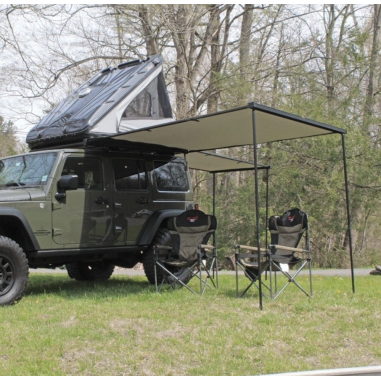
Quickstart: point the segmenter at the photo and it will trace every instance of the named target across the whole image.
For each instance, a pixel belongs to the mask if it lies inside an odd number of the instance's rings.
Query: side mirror
[[[74,190],[78,189],[78,176],[76,175],[62,175],[58,181],[57,186],[58,190],[55,196],[56,200],[61,200],[65,198],[66,198],[66,191],[69,190]]]
[[[74,190],[78,189],[78,176],[76,175],[64,175],[60,177],[60,178],[57,185],[59,190]]]

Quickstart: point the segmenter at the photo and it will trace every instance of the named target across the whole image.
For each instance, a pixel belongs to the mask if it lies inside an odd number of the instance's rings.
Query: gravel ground
[[[351,276],[351,269],[313,269],[312,272],[313,275],[336,276]],[[114,272],[115,275],[126,275],[130,276],[139,275],[144,275],[144,270],[128,269],[116,269]],[[30,273],[66,273],[66,270],[58,269],[43,269],[30,269]],[[354,269],[354,275],[368,275],[372,269]],[[218,273],[222,275],[235,275],[235,271],[227,271],[223,270]],[[309,270],[302,270],[300,274],[307,274]]]

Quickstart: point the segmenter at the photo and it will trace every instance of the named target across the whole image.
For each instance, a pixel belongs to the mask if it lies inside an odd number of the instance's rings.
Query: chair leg
[[[238,276],[238,256],[239,254],[236,250],[235,255],[235,263],[236,279],[236,296],[238,299],[239,295],[238,295],[239,293]]]
[[[307,259],[309,263],[308,268],[309,266],[309,275],[310,289],[310,293],[311,297],[313,296],[312,279],[312,263],[311,258],[309,258]]]
[[[206,263],[202,262],[204,270],[205,270],[206,274],[206,279],[210,280],[214,288],[218,288],[218,277],[217,273],[218,273],[217,263],[217,259],[214,255],[207,266],[207,261]],[[212,286],[208,284],[205,284],[204,287],[207,285],[212,288]],[[216,282],[213,280],[216,279]],[[211,273],[212,270],[212,275]]]
[[[202,267],[203,263],[202,265],[201,252],[199,248],[198,251],[198,268],[199,272],[200,286],[200,295],[204,294],[203,293],[202,288]]]
[[[252,283],[250,275],[247,273],[245,268],[240,264],[238,259],[239,255],[239,252],[236,246],[235,257],[235,261],[236,281],[236,297],[239,298],[243,296],[251,287],[254,283],[253,281]],[[240,295],[239,291],[239,286],[238,275],[239,277],[238,270],[240,268],[242,270],[249,279],[251,282],[250,283],[244,290]]]
[[[162,289],[166,280],[168,279],[168,274],[176,280],[174,282],[170,282],[171,288],[172,286],[173,289],[176,284],[180,284],[194,294],[196,294],[191,288],[175,275],[168,270],[163,264],[161,264],[158,258],[158,256],[156,253],[155,258],[155,268],[154,266],[155,277],[156,291],[160,293]],[[157,265],[162,271],[163,269],[163,278],[159,286],[158,287],[157,270]],[[187,268],[185,269],[188,271],[192,274],[192,277],[198,274],[193,271],[195,264],[193,267]]]
[[[238,246],[236,246],[235,256],[235,261],[236,281],[236,297],[239,298],[243,296],[251,287],[251,286],[255,283],[251,281],[251,277],[250,276],[246,271],[246,270],[240,263],[238,259],[239,259],[239,254],[240,254]],[[242,293],[239,293],[238,269],[241,269],[248,278],[250,280],[250,284],[246,287]]]
[[[158,285],[157,272],[157,268],[158,254],[156,252],[156,246],[153,246],[154,258],[154,269],[155,283],[156,291],[159,292]]]
[[[216,250],[214,250],[213,257],[214,262],[213,273],[213,280],[214,278],[216,279],[215,288],[218,288],[218,259],[216,254]]]
[[[270,265],[269,263],[270,271],[270,295],[271,299],[274,299],[274,294],[275,292],[275,296],[278,292],[277,271],[280,270],[273,261],[270,260]],[[273,271],[273,267],[276,267],[275,271],[274,269]],[[274,284],[274,289],[273,286],[273,282]]]
[[[237,298],[239,298],[245,295],[248,290],[254,285],[258,290],[259,292],[259,286],[255,283],[258,281],[259,283],[259,275],[255,278],[253,278],[251,274],[238,262],[236,264],[236,294]],[[250,283],[241,293],[239,293],[238,272],[238,267],[244,272],[245,276],[249,279]],[[266,284],[262,282],[262,286],[266,288],[270,293],[271,296],[271,288],[266,285]],[[266,295],[264,291],[262,291],[262,295],[266,298],[268,299],[268,295]]]
[[[214,281],[214,276],[211,275],[211,270],[213,270],[213,275],[216,270],[215,263],[216,263],[216,259],[214,256],[211,260],[211,263],[208,264],[207,260],[203,260],[201,254],[199,254],[198,263],[199,272],[193,272],[193,276],[195,276],[199,278],[200,282],[200,293],[201,297],[204,294],[206,287],[214,288],[218,288],[215,282]],[[203,278],[203,269],[206,274],[205,277],[205,281]],[[208,280],[210,280],[213,285],[213,287],[209,284]]]
[[[310,273],[310,279],[309,277],[310,284],[310,288],[311,292],[309,293],[303,289],[303,287],[297,282],[296,277],[309,261],[310,264],[310,261],[306,260],[305,260],[298,269],[292,276],[289,273],[282,270],[281,267],[274,263],[274,265],[281,273],[287,277],[287,283],[283,286],[281,290],[278,291],[277,288],[275,294],[273,297],[274,300],[278,298],[278,297],[290,284],[291,283],[295,284],[306,296],[311,297],[312,297],[312,283],[311,270]]]

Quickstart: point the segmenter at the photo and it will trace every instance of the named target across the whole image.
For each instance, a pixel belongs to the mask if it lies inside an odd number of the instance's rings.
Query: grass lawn
[[[381,276],[356,276],[356,293],[352,294],[350,277],[313,276],[314,297],[310,300],[292,284],[275,302],[264,299],[264,307],[261,312],[258,307],[258,293],[254,287],[248,295],[240,299],[235,298],[235,276],[221,275],[219,290],[207,290],[202,299],[183,289],[158,294],[143,276],[113,276],[109,281],[101,283],[77,282],[62,274],[47,275],[32,273],[26,296],[16,306],[0,308],[0,372],[1,376],[106,375],[176,375],[197,376],[220,375],[241,376],[336,368],[381,365],[380,327],[381,317],[380,299],[381,295]],[[302,284],[307,282],[307,278],[300,277]]]

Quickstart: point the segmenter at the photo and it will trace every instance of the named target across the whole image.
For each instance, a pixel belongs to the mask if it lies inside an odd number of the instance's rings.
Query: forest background
[[[165,60],[164,72],[175,118],[181,119],[232,108],[254,102],[346,129],[346,143],[355,267],[370,266],[381,262],[380,223],[381,182],[379,177],[381,162],[380,134],[381,69],[380,60],[381,30],[380,5],[329,4],[307,5],[213,4],[103,5],[0,5],[0,157],[28,150],[24,143],[26,132],[72,91],[101,69],[138,58],[143,59],[152,54],[160,54]],[[339,137],[331,136],[267,144],[259,147],[259,162],[272,165],[269,175],[269,214],[278,214],[292,207],[298,207],[307,212],[310,218],[313,261],[315,267],[349,268],[348,239],[341,141]],[[252,172],[218,174],[216,190],[219,252],[222,257],[231,254],[235,242],[255,245],[254,177]],[[211,175],[201,172],[192,172],[195,199],[203,210],[211,211]],[[252,146],[219,151],[220,154],[253,161]],[[261,225],[265,227],[265,180],[260,183]]]

